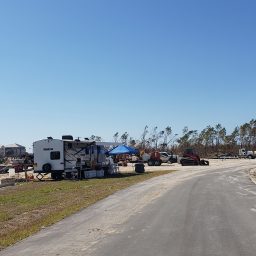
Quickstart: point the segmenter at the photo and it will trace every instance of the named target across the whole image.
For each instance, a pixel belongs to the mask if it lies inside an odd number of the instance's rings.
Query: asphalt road
[[[132,255],[145,256],[170,256],[236,256],[240,255],[247,256],[256,256],[256,185],[251,182],[248,176],[249,169],[256,166],[256,161],[245,161],[229,164],[221,164],[217,166],[201,167],[186,167],[181,171],[153,179],[119,192],[108,198],[72,216],[1,252],[0,255],[27,255],[63,255],[88,255],[99,256],[103,255],[120,256]]]

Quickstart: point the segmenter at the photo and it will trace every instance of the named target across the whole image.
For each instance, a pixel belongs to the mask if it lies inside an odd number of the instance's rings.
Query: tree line
[[[145,151],[159,150],[162,151],[171,151],[176,154],[180,154],[187,148],[193,148],[202,156],[213,156],[228,153],[234,155],[238,154],[239,148],[245,148],[249,150],[256,150],[256,119],[251,119],[250,121],[235,127],[233,131],[228,135],[226,128],[219,124],[212,126],[209,125],[201,131],[189,129],[187,126],[182,129],[182,135],[174,134],[171,126],[167,126],[166,128],[160,129],[156,126],[150,129],[148,125],[145,126],[141,134],[140,138],[137,139],[129,136],[128,132],[121,133],[115,132],[113,136],[113,141],[122,143],[126,145],[132,146]],[[103,138],[93,135],[89,138],[100,142]]]

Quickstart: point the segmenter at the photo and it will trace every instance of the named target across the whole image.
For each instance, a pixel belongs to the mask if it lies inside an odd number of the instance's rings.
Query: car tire
[[[155,166],[160,166],[161,165],[161,161],[157,160],[155,162]]]
[[[155,165],[155,161],[153,160],[148,160],[148,166],[154,166]]]

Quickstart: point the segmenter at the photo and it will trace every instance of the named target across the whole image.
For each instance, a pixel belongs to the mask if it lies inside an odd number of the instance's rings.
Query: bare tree
[[[157,131],[158,127],[156,125],[153,129],[152,133],[151,134],[151,141],[153,145],[153,146],[156,150],[158,147],[158,143],[159,139],[163,137],[164,133],[164,131],[160,131],[160,132]]]
[[[130,146],[134,147],[136,144],[136,140],[131,137],[129,139],[129,146]]]
[[[248,123],[246,123],[242,125],[241,124],[239,132],[241,147],[244,147],[249,148],[250,146],[250,124]]]
[[[147,124],[144,128],[144,130],[141,137],[141,146],[144,150],[146,146],[146,140],[147,142],[146,137],[147,133],[148,135],[148,128]]]
[[[101,142],[102,140],[103,139],[99,136],[96,136],[95,139],[96,142]]]
[[[90,136],[90,140],[92,140],[98,142],[102,141],[102,138],[100,136],[92,135]]]
[[[118,141],[119,133],[117,131],[113,136],[114,142],[117,142]]]
[[[254,119],[253,119],[249,122],[250,126],[250,140],[252,148],[255,148],[256,144],[256,120]]]
[[[121,142],[126,145],[127,145],[127,142],[129,134],[126,132],[125,133],[121,135]]]
[[[186,148],[193,146],[196,143],[198,136],[197,130],[189,130],[187,126],[183,128],[183,135],[176,141],[179,143],[179,147],[182,151]]]
[[[171,126],[167,126],[164,131],[163,138],[164,136],[163,145],[162,143],[163,147],[163,148],[167,148],[169,143],[172,141],[168,138],[170,137],[172,133],[172,129]]]

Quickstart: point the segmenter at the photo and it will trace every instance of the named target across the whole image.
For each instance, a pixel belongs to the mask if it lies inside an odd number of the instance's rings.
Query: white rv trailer
[[[96,145],[95,141],[86,140],[82,141],[78,140],[73,140],[73,136],[63,136],[61,140],[59,139],[54,139],[50,137],[46,139],[41,140],[33,142],[34,162],[34,172],[40,174],[51,174],[53,179],[61,179],[63,175],[68,178],[75,176],[72,174],[79,174],[83,177],[85,171],[95,170],[99,170],[107,167],[107,163],[104,149],[102,145]]]

